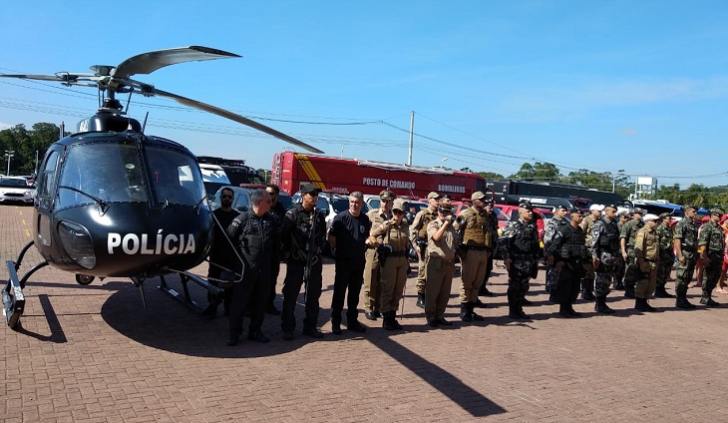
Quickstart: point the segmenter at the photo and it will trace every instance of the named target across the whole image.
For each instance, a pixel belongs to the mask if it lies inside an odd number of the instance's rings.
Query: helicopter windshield
[[[191,205],[198,205],[204,197],[204,188],[201,175],[194,157],[172,150],[154,147],[146,147],[145,152],[149,170],[149,178],[158,202],[163,203]]]
[[[58,200],[58,207],[68,207],[93,203],[99,200],[106,202],[148,202],[143,175],[136,146],[113,143],[76,144],[70,148],[65,159],[59,183]]]

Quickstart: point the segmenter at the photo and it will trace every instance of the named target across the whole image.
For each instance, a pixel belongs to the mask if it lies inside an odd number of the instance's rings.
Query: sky
[[[196,44],[236,53],[244,58],[179,64],[133,78],[155,87],[239,113],[324,150],[327,155],[399,163],[407,163],[411,115],[414,111],[413,165],[515,174],[524,162],[551,162],[565,174],[578,169],[656,177],[660,185],[701,183],[709,186],[728,185],[728,164],[719,147],[728,145],[728,1],[485,1],[268,1],[93,2],[81,0],[70,3],[0,0],[0,73],[52,74],[60,71],[87,72],[90,65],[115,65],[137,53]],[[229,120],[185,107],[165,98],[132,96],[129,115],[142,121],[149,112],[146,132],[181,142],[195,154],[240,159],[257,168],[271,168],[273,154],[291,146]],[[98,105],[95,89],[4,78],[0,80],[0,128],[47,121],[73,129],[79,120],[94,113]]]

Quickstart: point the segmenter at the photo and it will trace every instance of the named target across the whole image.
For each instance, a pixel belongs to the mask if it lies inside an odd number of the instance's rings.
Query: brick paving
[[[326,337],[317,341],[299,336],[292,342],[282,341],[278,317],[266,316],[263,331],[273,339],[268,345],[242,341],[237,347],[226,347],[226,319],[205,320],[156,289],[159,280],[148,280],[145,285],[148,308],[144,310],[138,291],[129,280],[111,278],[83,287],[75,283],[73,275],[48,267],[36,273],[26,287],[27,304],[21,332],[0,327],[2,382],[0,386],[0,420],[4,422],[209,422],[232,421],[309,422],[329,421],[344,422],[378,421],[609,422],[629,421],[682,422],[728,421],[723,395],[727,390],[728,339],[725,324],[728,309],[675,310],[672,300],[654,300],[650,303],[666,311],[658,314],[638,314],[631,309],[632,301],[618,299],[609,304],[619,311],[616,316],[595,316],[589,303],[576,304],[588,317],[576,320],[557,318],[557,306],[549,303],[543,290],[543,271],[531,287],[531,321],[515,322],[506,317],[506,277],[500,268],[491,288],[499,296],[486,299],[485,322],[462,324],[456,319],[458,284],[454,284],[448,314],[456,323],[450,329],[427,328],[421,309],[415,308],[414,279],[408,280],[403,324],[408,331],[397,333],[385,332],[379,323],[361,319],[370,329],[364,336],[331,334],[327,319],[333,281],[333,264],[325,265],[321,321]],[[14,258],[19,248],[29,240],[33,208],[5,205],[0,206],[0,252],[3,260]],[[41,260],[33,248],[20,272]],[[204,303],[204,293],[195,288],[194,296]],[[689,290],[694,302],[699,290]],[[299,308],[298,325],[300,330],[302,314]]]

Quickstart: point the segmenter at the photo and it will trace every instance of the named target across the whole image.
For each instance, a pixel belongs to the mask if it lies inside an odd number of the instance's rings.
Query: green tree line
[[[10,175],[28,175],[36,172],[36,156],[39,164],[49,146],[60,138],[60,128],[54,124],[41,122],[33,125],[31,129],[26,128],[22,123],[8,129],[0,130],[0,156],[2,160],[1,174],[6,174],[8,170],[8,159],[10,162],[9,170]],[[8,157],[7,152],[10,151],[14,152],[12,157]]]

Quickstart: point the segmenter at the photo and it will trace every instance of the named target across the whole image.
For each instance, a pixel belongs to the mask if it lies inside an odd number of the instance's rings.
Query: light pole
[[[441,170],[444,169],[444,165],[443,167],[444,162],[448,160],[448,158],[447,157],[443,157],[441,160]]]
[[[9,176],[10,168],[10,163],[11,159],[14,155],[15,152],[10,150],[5,150],[5,155],[7,158],[7,175],[5,176]]]

